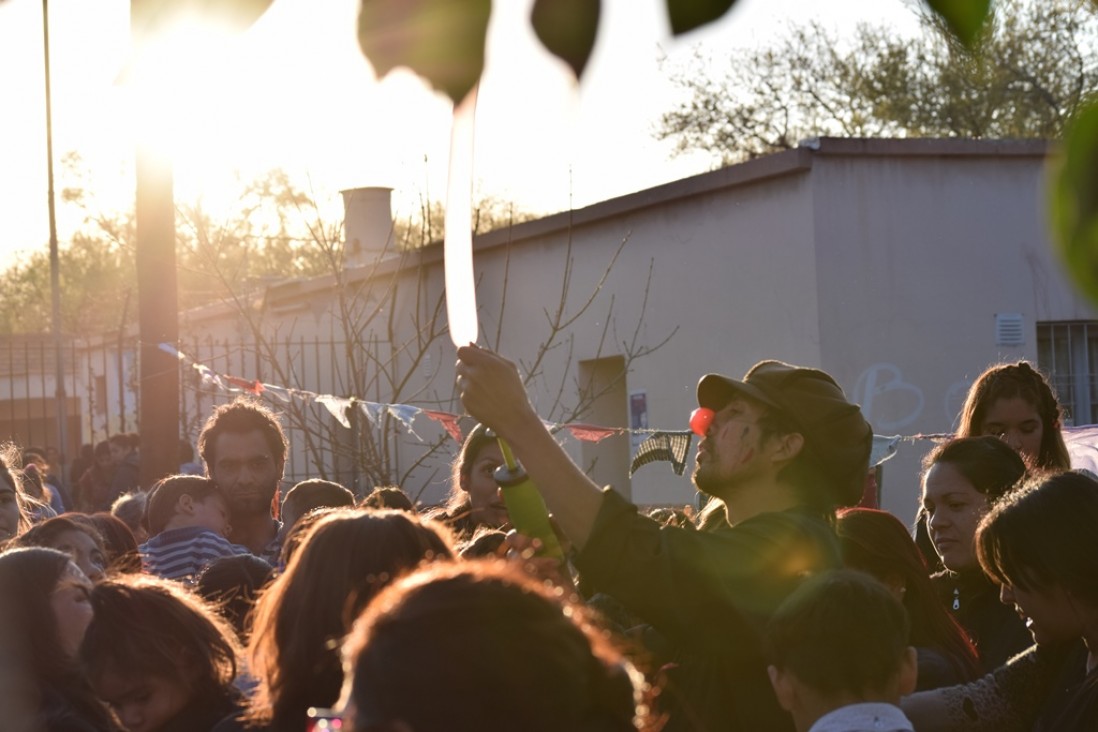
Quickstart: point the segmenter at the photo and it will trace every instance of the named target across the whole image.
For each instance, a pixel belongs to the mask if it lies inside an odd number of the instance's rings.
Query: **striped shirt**
[[[165,530],[139,547],[143,568],[146,572],[168,579],[190,582],[195,580],[202,570],[219,558],[250,553],[246,547],[232,544],[219,534],[204,527],[195,526]]]

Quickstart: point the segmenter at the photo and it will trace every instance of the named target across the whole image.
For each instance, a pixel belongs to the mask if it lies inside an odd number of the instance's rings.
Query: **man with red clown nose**
[[[701,435],[693,478],[698,489],[724,504],[725,519],[708,532],[662,526],[642,515],[617,492],[598,488],[575,464],[547,430],[529,402],[515,365],[493,352],[471,345],[458,349],[457,380],[464,408],[508,443],[543,496],[558,525],[576,548],[575,563],[587,583],[617,599],[678,647],[682,655],[659,702],[670,715],[666,730],[794,730],[792,720],[779,706],[768,681],[761,632],[769,616],[806,575],[841,565],[831,525],[834,509],[859,501],[868,470],[872,431],[857,406],[847,401],[839,385],[823,371],[768,360],[758,364],[741,380],[713,374],[701,378],[697,390],[699,409],[691,424]]]

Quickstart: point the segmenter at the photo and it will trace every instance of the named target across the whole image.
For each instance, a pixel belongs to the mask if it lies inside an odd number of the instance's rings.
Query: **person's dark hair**
[[[1022,458],[1002,440],[991,436],[976,436],[952,439],[935,447],[923,460],[924,473],[936,464],[943,463],[951,465],[979,492],[986,496],[991,503],[1007,492],[1025,475],[1026,466]]]
[[[221,491],[213,480],[199,476],[183,475],[174,475],[162,479],[155,484],[148,495],[145,518],[150,537],[162,532],[175,513],[180,498],[184,495],[188,495],[195,501],[202,501],[212,495],[220,495]]]
[[[977,558],[985,573],[998,583],[1033,591],[1059,586],[1081,601],[1098,607],[1098,510],[1098,480],[1081,472],[1065,472],[1057,475],[1033,478],[1021,487],[1001,498],[981,521],[976,533]]]
[[[305,514],[288,527],[284,524],[285,531],[282,542],[279,558],[282,567],[288,566],[293,556],[297,551],[312,528],[322,517],[330,513],[342,510],[346,507],[321,507],[312,510]]]
[[[490,529],[486,527],[481,527],[476,530],[471,538],[462,544],[459,553],[462,559],[466,559],[499,556],[501,549],[506,540],[506,533],[497,529]]]
[[[232,403],[217,406],[206,422],[198,438],[198,450],[209,474],[216,460],[215,452],[217,439],[220,434],[227,433],[239,434],[260,431],[277,466],[285,465],[288,442],[276,413],[260,402],[243,397],[237,397]]]
[[[53,547],[59,540],[61,534],[71,531],[84,533],[94,540],[100,552],[106,556],[106,552],[103,537],[88,517],[82,514],[69,513],[64,515],[52,517],[31,527],[17,539],[17,545],[25,547]]]
[[[911,623],[910,645],[933,649],[945,656],[959,677],[967,681],[975,678],[979,669],[976,651],[962,628],[942,604],[931,581],[925,560],[902,522],[890,513],[870,508],[852,508],[839,511],[835,520],[844,565],[848,568],[866,572],[887,585],[897,581],[904,589],[902,602]]]
[[[441,732],[454,729],[455,710],[460,710],[461,728],[490,732],[521,729],[527,732],[613,732],[648,728],[645,709],[639,704],[636,674],[591,620],[584,608],[561,600],[553,591],[504,561],[478,560],[430,565],[386,588],[356,622],[344,648],[346,679],[342,700],[355,730],[390,730],[400,723],[417,732]],[[424,703],[422,689],[431,689],[431,703]]]
[[[44,729],[41,705],[46,691],[60,696],[78,718],[97,730],[120,730],[110,713],[96,697],[80,669],[77,659],[70,657],[63,648],[51,603],[52,592],[72,561],[64,552],[38,546],[8,550],[0,554],[0,708],[4,709],[4,721],[19,729]]]
[[[1070,458],[1061,433],[1062,409],[1051,386],[1043,374],[1026,361],[1019,361],[1015,363],[1002,363],[991,366],[979,376],[970,388],[961,412],[957,436],[968,437],[982,435],[981,427],[991,406],[1000,399],[1022,398],[1034,407],[1041,419],[1043,430],[1041,445],[1034,468],[1070,470]]]
[[[94,448],[94,457],[99,458],[110,457],[110,443],[107,439],[97,442]]]
[[[771,663],[779,669],[789,672],[811,689],[827,696],[854,695],[867,696],[879,693],[901,670],[908,646],[909,625],[906,611],[885,586],[867,574],[852,570],[833,570],[810,577],[782,603],[770,619],[766,631],[766,640]]]
[[[111,514],[119,518],[134,532],[144,528],[147,533],[148,529],[145,523],[145,515],[147,507],[148,496],[146,492],[138,490],[120,495],[111,506]]]
[[[124,677],[162,677],[186,689],[191,700],[234,696],[233,683],[237,675],[240,650],[234,630],[204,601],[175,582],[145,575],[124,575],[96,583],[90,596],[94,614],[80,650],[81,659],[93,688],[107,674]]]
[[[414,511],[414,505],[406,493],[399,486],[378,486],[362,500],[361,506],[365,508],[380,509],[392,509],[408,511]]]
[[[321,479],[309,479],[295,484],[286,494],[282,502],[282,514],[286,514],[288,506],[294,508],[293,512],[300,518],[314,509],[324,507],[350,507],[355,505],[354,494],[348,489],[338,483]]]
[[[231,623],[240,639],[246,642],[248,635],[248,619],[260,593],[274,577],[274,570],[265,560],[250,554],[243,554],[216,559],[200,574],[195,588],[198,593],[213,604],[221,615]]]
[[[487,445],[496,443],[496,438],[484,424],[477,424],[468,434],[458,454],[451,465],[451,485],[444,506],[451,518],[458,518],[458,514],[469,512],[469,493],[461,488],[462,483],[469,480],[473,466],[481,450]]]
[[[428,560],[453,557],[452,543],[444,526],[402,511],[374,511],[358,509],[334,509],[324,515],[312,527],[282,573],[262,595],[256,605],[248,651],[251,671],[260,680],[246,716],[252,723],[302,726],[307,707],[332,707],[338,696],[341,679],[338,651],[331,645],[347,633],[352,620],[380,589],[399,575]]]
[[[132,531],[123,520],[107,512],[96,512],[88,516],[88,520],[101,536],[103,540],[107,564],[106,571],[129,573],[141,571],[141,562],[138,545]]]

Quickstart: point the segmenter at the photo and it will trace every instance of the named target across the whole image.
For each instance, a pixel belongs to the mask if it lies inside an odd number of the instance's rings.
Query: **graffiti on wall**
[[[917,385],[906,380],[898,364],[880,362],[871,365],[862,371],[855,383],[851,398],[860,405],[864,415],[878,434],[896,433],[917,421],[923,414],[926,402],[923,390]],[[950,429],[955,428],[958,416],[971,383],[970,378],[953,382],[946,391],[942,403],[943,415]]]

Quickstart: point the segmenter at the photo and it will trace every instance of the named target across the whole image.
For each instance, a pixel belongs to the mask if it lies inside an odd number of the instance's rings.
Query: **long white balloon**
[[[474,127],[477,88],[474,88],[454,110],[451,134],[445,222],[444,259],[447,312],[450,335],[455,346],[465,346],[476,341],[478,334],[478,323],[472,257],[472,206]]]

